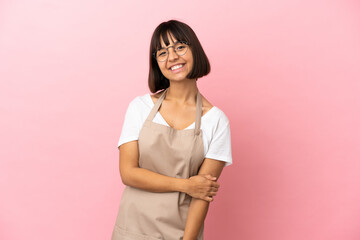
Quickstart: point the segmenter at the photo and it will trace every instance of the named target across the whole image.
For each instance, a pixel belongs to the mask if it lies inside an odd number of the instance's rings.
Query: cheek
[[[159,63],[161,64],[158,64],[159,68],[162,73],[166,70],[165,65],[163,63]]]
[[[187,56],[187,60],[190,66],[191,65],[192,67],[194,60],[193,59],[193,55],[192,54],[189,54],[188,58]]]
[[[191,71],[193,67],[194,61],[193,62],[193,58],[191,55],[191,59],[190,57],[188,61],[189,70]]]
[[[165,67],[165,66],[166,65],[162,64],[157,65],[159,66],[160,71],[162,74],[163,75],[167,78],[169,77],[169,73]]]

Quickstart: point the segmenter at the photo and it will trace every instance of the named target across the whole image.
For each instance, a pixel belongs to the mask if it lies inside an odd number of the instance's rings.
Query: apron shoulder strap
[[[195,130],[195,134],[198,135],[200,134],[201,119],[202,113],[202,98],[200,93],[198,90],[197,94],[196,103],[196,113]]]
[[[157,112],[160,107],[162,102],[165,97],[165,94],[168,89],[165,89],[159,98],[154,105],[154,106],[151,111],[146,120],[151,121],[153,120]]]

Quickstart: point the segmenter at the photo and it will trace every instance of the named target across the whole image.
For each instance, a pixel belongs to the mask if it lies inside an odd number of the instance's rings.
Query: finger
[[[205,176],[207,179],[212,181],[216,180],[216,177],[214,177],[208,174],[208,175]]]
[[[212,177],[211,174],[205,174],[203,175],[199,175],[202,176],[208,179],[213,181],[214,179],[213,175]]]
[[[212,182],[211,185],[212,187],[216,187],[219,188],[220,186],[220,184],[216,182]]]
[[[216,188],[211,188],[207,190],[207,193],[214,192],[218,192],[218,189]]]
[[[211,196],[209,197],[216,196],[216,192],[209,192],[209,194],[207,195]]]
[[[218,190],[218,188],[212,187],[208,187],[206,190],[207,193],[213,192],[217,192]]]
[[[213,200],[213,198],[212,197],[208,197],[208,196],[204,198],[205,201],[212,202]]]

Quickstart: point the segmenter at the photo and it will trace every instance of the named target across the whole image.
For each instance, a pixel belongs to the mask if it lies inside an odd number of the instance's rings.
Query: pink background
[[[0,4],[0,145],[0,240],[49,240],[110,239],[123,187],[119,177],[117,144],[127,104],[136,96],[147,93],[148,51],[151,33],[159,23],[173,18],[186,22],[195,30],[212,64],[212,74],[198,81],[200,90],[213,103],[226,113],[231,122],[234,164],[224,170],[220,180],[221,189],[211,206],[206,222],[205,239],[284,240],[360,240],[360,3],[354,0],[312,1],[308,0],[238,1],[108,1],[2,0]]]

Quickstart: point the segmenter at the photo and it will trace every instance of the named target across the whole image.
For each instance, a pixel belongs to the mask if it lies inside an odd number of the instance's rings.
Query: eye
[[[166,53],[166,50],[158,50],[157,55],[158,56],[162,56],[166,55],[167,51]]]
[[[181,42],[180,42],[176,44],[175,47],[175,51],[180,52],[182,52],[186,50],[187,49],[187,45],[185,43]]]

